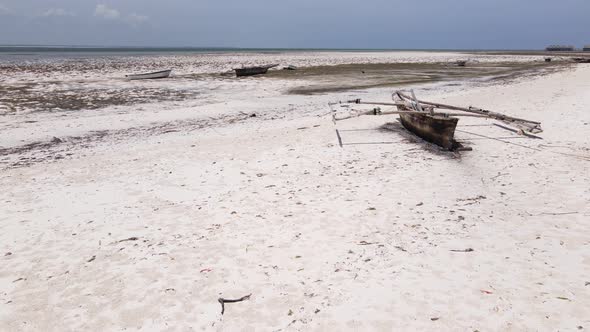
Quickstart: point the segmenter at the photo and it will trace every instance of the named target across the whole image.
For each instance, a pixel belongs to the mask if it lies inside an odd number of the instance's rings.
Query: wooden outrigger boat
[[[444,115],[436,114],[435,115],[411,113],[409,114],[399,114],[399,118],[401,123],[406,129],[427,141],[428,141],[449,150],[454,150],[459,147],[458,143],[454,140],[454,133],[459,119],[455,117],[449,117]]]
[[[590,57],[575,57],[577,58],[572,58],[573,61],[577,63],[590,63]]]
[[[378,108],[348,116],[337,118],[335,111],[332,116],[334,122],[353,118],[364,115],[379,115],[398,114],[401,124],[409,131],[421,138],[451,151],[463,147],[453,138],[460,116],[488,118],[497,120],[516,128],[515,132],[528,136],[527,132],[534,134],[542,132],[540,123],[473,107],[466,108],[417,100],[412,90],[409,95],[401,91],[397,91],[392,94],[393,102],[388,103],[378,102],[364,102],[359,99],[343,102],[347,104],[358,104],[388,106],[394,106],[398,110],[382,111]],[[439,109],[457,111],[462,113],[435,112],[434,109]]]
[[[162,71],[154,72],[150,73],[138,74],[125,75],[126,78],[130,80],[152,79],[168,78],[172,70],[164,70]]]
[[[238,68],[233,69],[236,73],[236,77],[249,76],[263,74],[267,73],[268,69],[278,66],[278,64],[269,64],[271,65],[257,66]]]

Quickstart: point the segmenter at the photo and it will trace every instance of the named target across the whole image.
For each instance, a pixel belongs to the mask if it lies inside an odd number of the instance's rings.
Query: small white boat
[[[130,80],[152,79],[168,78],[172,70],[163,70],[165,71],[151,72],[153,73],[136,74],[126,75],[125,77]]]

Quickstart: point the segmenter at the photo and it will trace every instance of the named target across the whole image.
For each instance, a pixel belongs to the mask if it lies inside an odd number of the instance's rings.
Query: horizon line
[[[323,48],[313,47],[247,47],[225,46],[142,46],[120,45],[77,45],[55,44],[0,44],[0,48],[44,48],[49,49],[54,48],[77,49],[118,49],[141,50],[156,50],[160,49],[177,50],[188,50],[192,49],[197,50],[209,49],[230,50],[364,50],[385,51],[389,50],[394,51],[547,51],[544,49],[528,49],[506,48],[418,48],[378,48],[330,47]]]

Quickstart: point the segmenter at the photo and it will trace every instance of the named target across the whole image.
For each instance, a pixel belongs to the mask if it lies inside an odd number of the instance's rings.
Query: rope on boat
[[[536,151],[541,151],[543,150],[539,149],[520,144],[507,141],[501,139],[483,135],[470,132],[458,129],[455,130],[457,131],[473,135],[481,137],[498,141],[508,144],[510,144],[533,150]]]
[[[590,156],[586,156],[573,154],[554,151],[548,150],[546,149],[536,148],[520,144],[512,142],[506,141],[502,139],[492,137],[462,130],[458,129],[455,130],[457,131],[477,136],[488,139],[490,139],[517,146],[536,151],[541,152],[545,151],[551,153],[566,156],[572,157],[586,161],[590,161]]]

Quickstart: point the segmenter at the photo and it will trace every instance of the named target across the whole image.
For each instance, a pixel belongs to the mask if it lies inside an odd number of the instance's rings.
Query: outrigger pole
[[[467,108],[424,101],[416,99],[413,95],[409,96],[400,91],[395,91],[392,96],[395,102],[383,102],[361,101],[361,99],[350,100],[345,102],[339,102],[335,104],[357,104],[387,106],[394,106],[399,109],[396,111],[387,111],[383,112],[379,108],[349,116],[337,118],[335,112],[333,115],[333,120],[338,121],[352,118],[364,115],[378,115],[401,114],[427,114],[443,116],[464,117],[477,117],[494,119],[516,127],[520,129],[522,134],[526,131],[532,133],[538,133],[542,132],[541,124],[540,122],[509,116],[504,114],[478,108],[472,107]],[[434,109],[442,109],[458,111],[466,113],[452,113],[434,112]],[[396,95],[400,101],[395,101]]]

